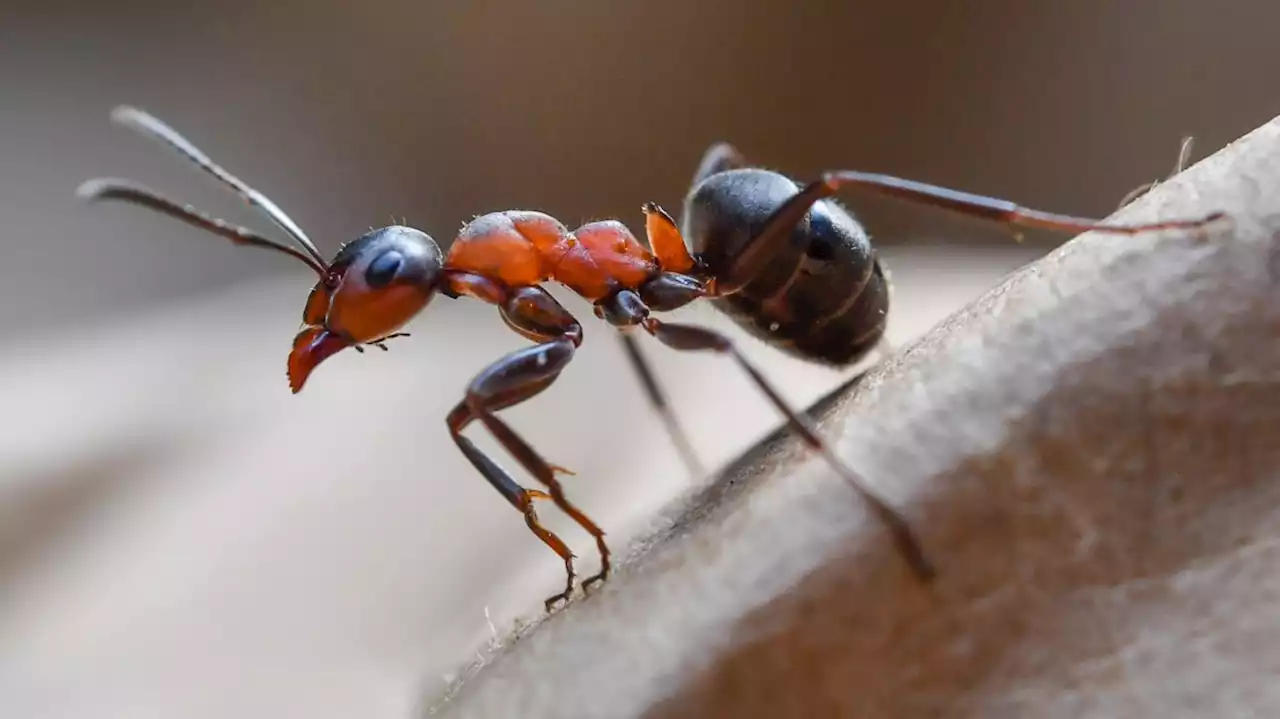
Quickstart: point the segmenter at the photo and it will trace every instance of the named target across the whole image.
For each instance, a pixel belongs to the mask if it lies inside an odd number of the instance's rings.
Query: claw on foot
[[[582,585],[584,592],[590,591],[593,585],[603,583],[608,578],[609,572],[607,569],[586,579],[582,583]]]
[[[567,604],[569,597],[569,592],[563,592],[554,596],[547,598],[544,602],[545,611],[549,613],[553,610],[556,604],[562,601]]]

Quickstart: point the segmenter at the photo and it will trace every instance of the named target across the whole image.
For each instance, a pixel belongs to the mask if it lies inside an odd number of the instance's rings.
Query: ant
[[[317,273],[286,365],[290,388],[297,394],[320,363],[346,348],[382,347],[438,295],[473,298],[494,305],[505,324],[534,344],[506,355],[477,374],[445,421],[460,451],[499,493],[523,515],[530,530],[563,560],[567,576],[565,591],[545,599],[546,610],[571,596],[575,581],[574,554],[559,537],[540,525],[534,500],[550,500],[594,537],[602,561],[599,573],[582,582],[584,590],[608,578],[611,565],[603,530],[567,499],[556,475],[570,472],[547,461],[495,413],[539,395],[561,375],[583,342],[583,326],[542,285],[554,280],[593,304],[595,315],[617,329],[650,400],[683,450],[689,448],[635,339],[637,330],[678,351],[712,351],[732,359],[780,412],[794,431],[858,492],[889,531],[912,570],[926,582],[936,575],[906,520],[861,481],[726,336],[710,329],[665,321],[653,316],[707,298],[738,324],[775,347],[813,361],[848,366],[868,354],[884,335],[889,295],[887,278],[864,229],[832,196],[843,187],[858,187],[1005,223],[1076,232],[1099,230],[1129,234],[1163,229],[1198,228],[1222,216],[1123,227],[1020,207],[1014,203],[879,174],[839,170],[803,186],[777,172],[750,166],[732,145],[716,143],[704,155],[684,204],[684,229],[654,202],[643,204],[647,248],[618,220],[591,221],[572,231],[553,217],[537,211],[507,210],[481,215],[464,224],[445,256],[433,238],[418,229],[395,225],[373,230],[344,245],[327,263],[300,227],[272,202],[221,167],[162,121],[134,107],[117,107],[112,120],[166,144],[216,178],[272,220],[298,243],[298,249],[184,206],[132,181],[103,178],[83,183],[77,194],[87,200],[117,200],[139,204],[243,245],[272,249],[297,259]],[[547,491],[524,488],[462,432],[478,420]]]

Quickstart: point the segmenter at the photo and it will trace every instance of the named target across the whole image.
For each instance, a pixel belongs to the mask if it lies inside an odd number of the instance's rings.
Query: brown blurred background
[[[1168,173],[1184,134],[1194,134],[1199,158],[1272,118],[1280,104],[1269,85],[1280,6],[1262,0],[1040,3],[982,0],[959,3],[470,2],[85,3],[0,1],[0,212],[6,231],[0,310],[0,379],[12,429],[0,447],[0,486],[13,486],[0,526],[0,679],[23,716],[266,716],[318,708],[402,717],[407,694],[430,694],[488,632],[479,607],[495,604],[495,622],[535,610],[559,571],[479,478],[407,476],[425,465],[450,476],[471,471],[444,434],[442,416],[480,365],[519,344],[485,307],[441,302],[413,326],[418,337],[384,357],[334,361],[321,385],[294,399],[282,387],[283,356],[309,282],[305,270],[278,256],[240,249],[134,207],[77,205],[73,190],[92,175],[132,176],[229,219],[272,228],[171,153],[107,122],[112,105],[132,103],[156,113],[283,206],[328,253],[366,229],[402,218],[446,243],[466,218],[508,207],[542,208],[569,223],[615,215],[640,230],[640,203],[653,199],[675,212],[700,154],[712,140],[732,140],[756,160],[804,178],[835,166],[887,172],[1069,213],[1104,217],[1130,188]],[[615,348],[587,316],[592,345],[553,399],[514,411],[558,460],[580,471],[580,501],[622,531],[687,482]],[[1034,232],[1020,250],[1002,228],[849,193],[846,197],[897,262],[900,342],[910,339],[1007,271],[1064,239]],[[776,416],[715,360],[660,358],[697,440],[714,465],[775,424]],[[839,379],[753,349],[798,401],[808,401]],[[310,510],[282,502],[277,514],[257,491],[294,497],[313,490],[316,505],[367,519],[337,526],[318,509],[304,529],[287,523]],[[142,487],[242,488],[219,504],[190,497],[157,504],[130,494]],[[332,678],[360,673],[332,659],[359,646],[376,658],[368,681],[336,700]],[[353,617],[355,630],[298,653],[322,659],[304,671],[284,648]],[[635,416],[658,451],[624,442],[592,416]],[[222,551],[239,531],[256,538],[214,563],[181,543],[201,536]],[[223,523],[196,530],[177,507],[198,506]],[[141,551],[164,566],[134,565],[136,581],[115,574]],[[247,680],[246,655],[277,651]],[[324,605],[345,581],[351,603]],[[536,557],[526,581],[502,579]],[[139,533],[110,551],[119,526]],[[147,535],[142,527],[168,522],[172,535]],[[89,679],[109,667],[120,674],[100,686]],[[258,554],[282,543],[277,566]],[[284,625],[268,649],[262,627]],[[95,503],[126,508],[104,520]],[[372,621],[375,650],[358,643]],[[462,583],[438,572],[469,572]]]
[[[701,151],[713,140],[729,139],[761,161],[804,177],[834,166],[885,171],[1075,213],[1106,214],[1130,187],[1168,171],[1183,133],[1195,134],[1200,152],[1210,152],[1271,117],[1280,103],[1266,88],[1275,50],[1269,32],[1280,12],[1264,0],[1034,3],[988,0],[960,3],[553,2],[377,3],[300,2],[171,4],[130,0],[107,2],[5,2],[0,30],[2,77],[0,208],[9,236],[2,279],[12,301],[2,304],[0,329],[13,343],[46,326],[83,325],[256,275],[297,270],[283,259],[229,251],[195,231],[124,209],[86,211],[70,195],[81,179],[98,174],[132,175],[241,220],[253,217],[172,157],[107,123],[108,109],[121,102],[139,104],[171,122],[289,210],[326,250],[393,215],[421,226],[444,242],[469,215],[512,206],[543,208],[569,221],[613,214],[635,224],[640,203],[650,198],[675,209]],[[901,235],[1006,243],[1003,231],[853,197],[886,243]]]

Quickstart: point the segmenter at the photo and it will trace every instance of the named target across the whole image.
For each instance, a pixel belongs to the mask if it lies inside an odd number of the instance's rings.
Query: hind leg
[[[1185,136],[1182,141],[1176,163],[1172,171],[1163,181],[1168,181],[1184,170],[1189,159],[1193,141],[1193,136]],[[1152,190],[1160,184],[1161,180],[1156,180],[1137,187],[1132,190],[1123,197],[1116,210],[1123,208],[1141,196]]]

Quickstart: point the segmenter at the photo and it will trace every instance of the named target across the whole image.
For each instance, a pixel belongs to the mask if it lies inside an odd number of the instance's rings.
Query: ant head
[[[437,243],[425,233],[409,227],[392,226],[372,231],[345,245],[328,264],[303,230],[269,199],[213,161],[207,154],[159,119],[135,107],[121,106],[112,111],[113,120],[167,146],[239,195],[242,200],[262,212],[295,241],[294,247],[248,229],[207,215],[186,204],[168,198],[143,185],[124,179],[102,178],[84,183],[77,192],[85,200],[116,200],[141,205],[230,240],[237,245],[259,247],[288,255],[310,267],[320,279],[313,288],[304,309],[305,328],[296,336],[287,364],[291,390],[298,393],[315,366],[342,349],[378,341],[394,333],[427,305],[437,289],[444,261]]]
[[[391,226],[371,231],[344,246],[329,264],[326,272],[310,291],[303,313],[304,327],[296,337],[287,364],[292,392],[300,391],[307,378],[318,364],[342,349],[376,341],[395,333],[426,307],[436,292],[443,268],[443,256],[436,242],[424,232],[404,226]]]

